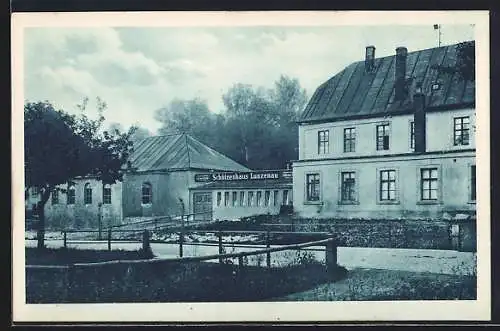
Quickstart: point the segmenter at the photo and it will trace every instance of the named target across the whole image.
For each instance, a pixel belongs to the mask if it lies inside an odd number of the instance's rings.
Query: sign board
[[[247,181],[270,180],[275,180],[292,179],[292,171],[255,171],[253,172],[217,172],[201,174],[195,174],[195,181],[198,182],[237,181]]]

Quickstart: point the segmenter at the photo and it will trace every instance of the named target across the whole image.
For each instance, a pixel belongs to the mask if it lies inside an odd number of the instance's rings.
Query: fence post
[[[337,243],[332,239],[332,240],[326,243],[325,247],[326,251],[325,262],[326,262],[326,266],[328,271],[333,271],[336,269],[337,265]]]
[[[183,258],[183,250],[184,234],[182,230],[179,234],[179,257]]]
[[[268,250],[268,252],[266,252],[266,263],[268,268],[272,267],[271,266],[271,254]],[[267,231],[266,238],[266,248],[270,249],[270,231]]]
[[[63,236],[64,248],[67,248],[67,232],[65,229],[63,232]]]
[[[108,245],[108,250],[111,251],[111,243],[112,233],[111,226],[108,230],[108,239],[107,237]]]
[[[148,230],[144,230],[143,234],[143,238],[142,247],[144,253],[150,252],[151,251],[150,240],[150,235]]]
[[[244,264],[243,260],[243,256],[241,255],[239,255],[238,258],[238,265],[241,272],[241,268],[242,269]]]
[[[219,229],[218,234],[218,241],[219,255],[222,255],[223,253],[223,246],[222,237],[222,233]],[[222,264],[223,262],[223,258],[221,257],[219,257],[219,263]]]

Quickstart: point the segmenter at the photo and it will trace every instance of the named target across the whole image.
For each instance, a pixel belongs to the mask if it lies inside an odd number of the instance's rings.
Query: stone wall
[[[459,220],[377,220],[355,219],[315,219],[296,218],[285,220],[291,226],[281,227],[277,221],[275,226],[269,226],[269,230],[304,231],[323,231],[332,233],[338,240],[339,246],[350,247],[406,248],[415,249],[437,249],[471,251],[476,251],[476,221],[472,219],[457,221]]]

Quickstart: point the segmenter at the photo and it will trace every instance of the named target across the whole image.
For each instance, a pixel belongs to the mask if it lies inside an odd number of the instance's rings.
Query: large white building
[[[301,217],[390,219],[405,218],[438,218],[459,213],[475,213],[476,190],[475,161],[475,82],[461,79],[460,75],[449,70],[438,70],[437,66],[454,67],[457,62],[457,44],[412,52],[403,47],[398,47],[394,56],[375,58],[375,47],[367,46],[365,60],[353,63],[318,87],[301,116],[299,123],[299,159],[293,163],[293,184],[294,210]]]

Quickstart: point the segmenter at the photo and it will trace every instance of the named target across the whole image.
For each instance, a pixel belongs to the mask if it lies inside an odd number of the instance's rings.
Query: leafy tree
[[[457,44],[457,59],[455,64],[450,66],[442,65],[433,65],[432,68],[437,70],[442,73],[453,75],[457,73],[461,80],[470,81],[475,81],[475,41],[467,41]]]
[[[176,132],[185,132],[193,135],[209,146],[252,169],[283,168],[289,160],[297,158],[298,142],[298,135],[297,116],[301,112],[307,101],[306,91],[301,87],[298,80],[287,76],[281,76],[275,83],[274,87],[270,89],[239,83],[233,85],[221,96],[226,110],[219,114],[212,113],[206,103],[198,99],[190,100],[174,100],[168,106],[156,111],[156,119],[162,123],[161,133]]]
[[[83,112],[78,115],[69,114],[61,110],[56,110],[49,101],[39,102],[27,102],[24,107],[25,167],[25,188],[37,188],[40,193],[40,200],[37,205],[37,210],[39,214],[38,243],[39,248],[44,248],[45,226],[44,207],[50,196],[57,186],[67,182],[76,177],[91,175],[96,177],[106,183],[113,183],[122,178],[122,167],[129,155],[131,147],[130,138],[136,128],[131,128],[126,132],[101,130],[105,119],[103,113],[107,106],[98,97],[97,102],[99,115],[97,119],[91,119],[84,112],[87,106],[87,98],[79,107]]]
[[[213,140],[213,132],[215,132],[216,122],[217,122],[215,114],[210,111],[206,102],[200,99],[187,100],[173,99],[169,105],[157,110],[154,117],[163,124],[159,131],[160,134],[181,133],[189,133],[209,145]]]

